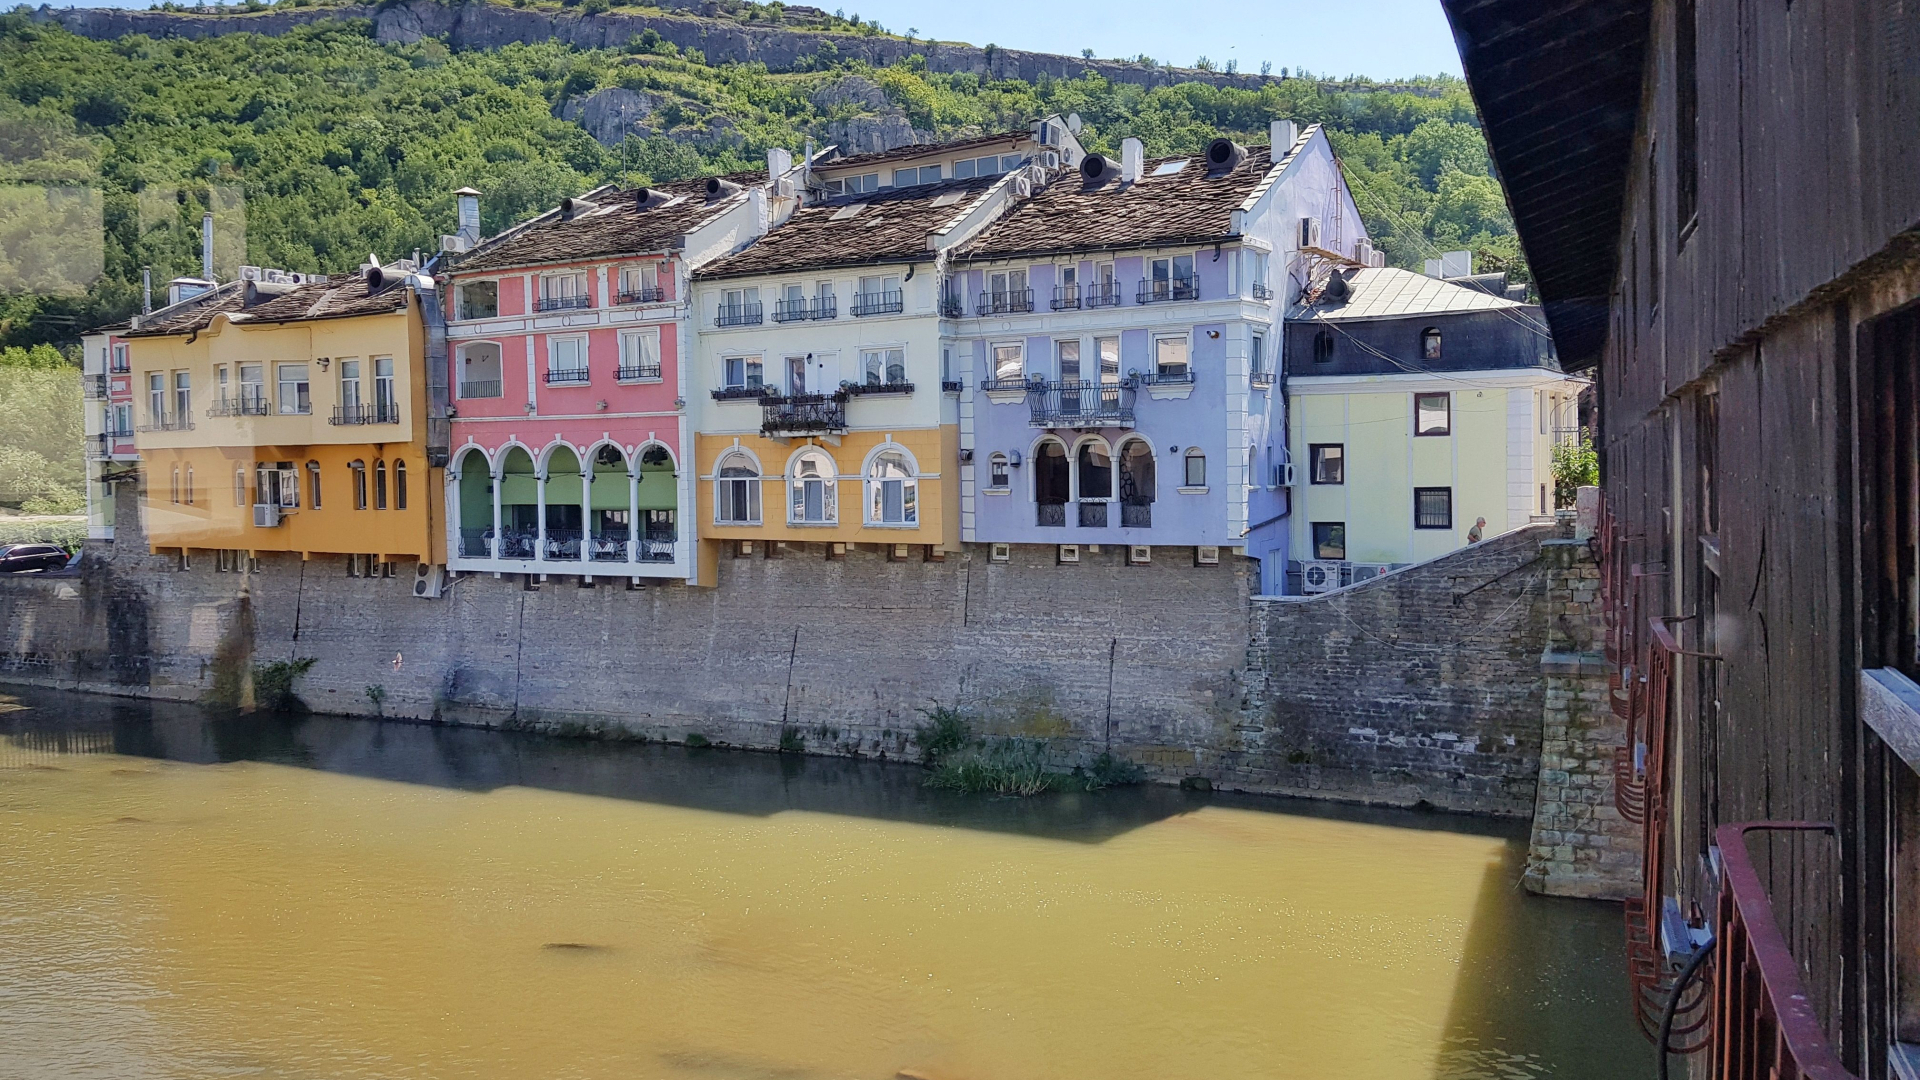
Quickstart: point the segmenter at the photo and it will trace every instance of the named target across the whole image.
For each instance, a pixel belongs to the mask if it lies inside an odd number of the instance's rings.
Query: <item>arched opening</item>
[[[592,455],[589,533],[589,549],[593,561],[626,561],[632,535],[630,477],[627,456],[619,446],[604,443]]]
[[[1147,528],[1151,526],[1151,509],[1156,496],[1155,464],[1150,447],[1141,439],[1131,439],[1122,445],[1119,454],[1119,499],[1121,506],[1121,526],[1128,528]]]
[[[876,524],[899,525],[917,525],[917,481],[912,465],[904,453],[896,450],[880,452],[873,460],[868,470],[869,500],[869,521]]]
[[[1009,473],[1009,460],[1007,454],[996,452],[990,455],[987,487],[995,489],[1005,489],[1010,486]]]
[[[583,479],[580,458],[570,446],[562,444],[553,448],[546,457],[542,513],[545,526],[544,558],[551,560],[578,560],[582,558],[584,519],[582,500]]]
[[[364,510],[368,508],[369,496],[367,468],[364,460],[356,459],[349,463],[354,495],[354,506],[356,510]]]
[[[1441,331],[1436,327],[1428,327],[1422,330],[1420,337],[1421,356],[1424,361],[1436,361],[1442,358],[1442,338]]]
[[[524,447],[510,446],[500,462],[497,479],[500,529],[498,557],[508,559],[534,559],[539,526],[538,485],[533,457]]]
[[[383,459],[376,459],[374,466],[374,491],[375,509],[380,510],[385,510],[389,508],[388,494],[388,477],[387,466]]]
[[[1033,454],[1034,494],[1036,509],[1036,525],[1044,527],[1065,527],[1065,508],[1070,499],[1070,470],[1065,446],[1057,440],[1046,439],[1037,446]]]
[[[403,459],[396,459],[393,469],[394,501],[395,509],[404,510],[408,508],[408,498],[407,469]]]
[[[1313,344],[1313,359],[1315,363],[1330,363],[1334,357],[1334,339],[1333,334],[1330,330],[1322,329],[1315,333]]]
[[[638,557],[641,561],[671,562],[677,534],[677,502],[678,494],[673,459],[665,447],[654,443],[641,452],[636,508],[641,517],[641,534]]]
[[[469,447],[459,458],[456,465],[458,472],[459,555],[464,558],[491,558],[494,521],[493,506],[493,482],[485,454],[477,447]]]
[[[1075,461],[1078,484],[1078,525],[1083,528],[1104,528],[1108,522],[1108,506],[1113,494],[1113,471],[1111,455],[1106,442],[1091,438],[1079,446]]]
[[[717,524],[758,524],[760,520],[760,488],[759,471],[752,458],[743,452],[733,451],[721,457],[716,474],[715,508]]]
[[[185,469],[184,490],[184,500],[187,505],[194,505],[194,472],[192,464],[188,464]]]
[[[796,524],[831,524],[837,522],[837,467],[830,456],[818,449],[810,449],[796,457],[789,471],[789,522]]]

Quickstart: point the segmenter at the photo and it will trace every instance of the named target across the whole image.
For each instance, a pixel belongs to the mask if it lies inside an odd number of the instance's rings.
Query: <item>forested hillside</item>
[[[1193,151],[1219,133],[1261,143],[1272,117],[1326,123],[1347,168],[1368,229],[1396,265],[1414,266],[1441,249],[1471,245],[1488,266],[1525,272],[1465,86],[1456,80],[1424,80],[1383,90],[1363,81],[1273,80],[1256,89],[1184,83],[1147,89],[1094,76],[1026,82],[930,72],[916,56],[889,67],[827,62],[779,74],[757,64],[710,65],[651,34],[620,50],[583,50],[553,43],[454,52],[433,38],[410,44],[376,42],[364,20],[304,26],[281,35],[92,41],[18,13],[0,17],[0,183],[14,189],[0,204],[0,345],[73,341],[82,329],[138,309],[141,266],[152,265],[156,281],[198,270],[200,212],[212,204],[220,222],[217,268],[228,274],[240,262],[331,272],[424,248],[453,228],[453,190],[468,184],[484,192],[484,226],[489,232],[610,177],[659,180],[758,166],[771,145],[798,149],[809,135],[824,145],[853,131],[905,130],[924,140],[1014,127],[1043,112],[1079,113],[1091,148],[1112,152],[1127,135],[1143,138],[1151,155]],[[80,291],[51,296],[16,265],[34,228],[28,184],[94,188],[104,229],[103,274]]]

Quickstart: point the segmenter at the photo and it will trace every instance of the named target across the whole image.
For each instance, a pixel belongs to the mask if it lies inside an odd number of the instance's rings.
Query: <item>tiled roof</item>
[[[1349,285],[1349,293],[1343,300],[1332,300],[1322,288],[1312,304],[1296,302],[1286,316],[1290,320],[1312,319],[1341,320],[1383,319],[1434,313],[1452,313],[1525,308],[1529,305],[1497,297],[1480,290],[1403,269],[1387,267],[1354,269],[1342,272]]]
[[[488,241],[455,260],[451,270],[457,272],[560,263],[618,254],[661,252],[671,249],[678,239],[720,213],[735,206],[747,197],[745,191],[709,201],[706,196],[707,178],[662,184],[653,189],[667,194],[670,200],[641,211],[637,206],[636,189],[607,186],[581,196],[597,207],[569,220],[552,211]],[[764,172],[724,178],[743,185],[765,180]]]
[[[1063,251],[1137,248],[1166,243],[1212,240],[1230,235],[1232,214],[1259,186],[1273,164],[1269,147],[1252,147],[1237,168],[1209,174],[1203,153],[1146,161],[1140,180],[1128,184],[1115,179],[1089,185],[1076,171],[1063,172],[1032,198],[1012,209],[961,249],[964,258],[995,258]],[[1155,176],[1156,168],[1183,160],[1187,162],[1177,173]],[[1297,153],[1311,134],[1310,128],[1287,154]]]
[[[929,234],[966,213],[1001,177],[990,177],[878,191],[857,197],[835,199],[804,206],[783,223],[745,249],[707,265],[694,276],[707,279],[796,270],[918,261],[934,258],[928,243]]]
[[[363,274],[337,275],[325,282],[297,285],[284,294],[262,299],[251,307],[245,307],[245,289],[236,289],[212,302],[162,315],[123,335],[130,337],[163,336],[202,331],[222,312],[237,324],[289,322],[388,313],[406,308],[409,290],[397,281],[370,295]]]
[[[1020,141],[1033,139],[1032,131],[1024,129],[1013,130],[943,143],[910,144],[889,150],[869,153],[816,162],[815,169],[839,172],[846,169],[880,165],[890,162],[938,154],[954,153],[974,148],[983,149],[991,145],[1008,144],[1008,149],[1017,149]]]

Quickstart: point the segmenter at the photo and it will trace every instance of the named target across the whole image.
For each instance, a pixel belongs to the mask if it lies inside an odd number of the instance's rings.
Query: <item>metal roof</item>
[[[1522,309],[1530,306],[1495,296],[1482,290],[1398,268],[1359,268],[1343,272],[1351,291],[1343,300],[1332,300],[1322,289],[1313,304],[1294,303],[1287,315],[1288,320],[1317,319],[1343,321],[1398,318],[1426,314]]]

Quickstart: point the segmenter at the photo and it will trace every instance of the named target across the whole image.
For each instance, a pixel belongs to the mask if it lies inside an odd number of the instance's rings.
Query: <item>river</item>
[[[568,739],[393,722],[258,715],[218,718],[188,707],[17,689],[0,692],[0,1078],[541,1078],[1053,1080],[1212,1077],[1364,1080],[1635,1076],[1651,1072],[1651,1054],[1629,1021],[1617,906],[1531,897],[1518,888],[1525,832],[1514,824],[1145,787],[1017,800],[929,791],[916,766]]]

